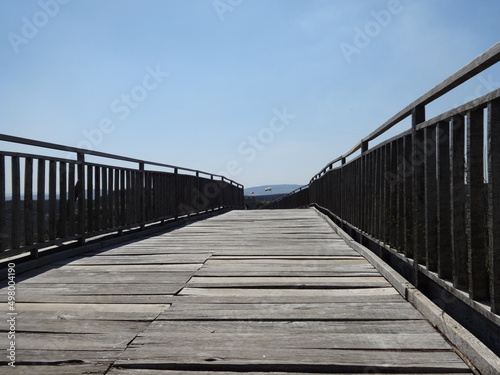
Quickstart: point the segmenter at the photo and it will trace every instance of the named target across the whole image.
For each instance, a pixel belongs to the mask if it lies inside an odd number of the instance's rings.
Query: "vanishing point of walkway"
[[[17,365],[15,369],[5,366],[0,367],[0,374],[72,374],[149,375],[227,373],[236,372],[285,374],[290,373],[468,373],[472,372],[445,340],[372,266],[337,235],[327,222],[310,210],[235,211],[192,224],[173,231],[59,262],[17,277]]]

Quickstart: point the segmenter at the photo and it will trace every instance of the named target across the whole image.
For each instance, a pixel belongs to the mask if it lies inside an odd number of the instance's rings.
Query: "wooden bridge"
[[[293,374],[335,373],[460,374],[465,373],[500,374],[500,106],[500,89],[427,121],[424,106],[500,60],[499,43],[393,117],[348,152],[330,163],[305,186],[260,211],[243,210],[243,186],[229,179],[205,172],[0,134],[5,150],[0,152],[0,246],[3,283],[0,293],[6,316],[0,332],[4,357],[0,359],[0,374],[139,374]],[[412,129],[370,148],[369,143],[409,115],[412,119]]]

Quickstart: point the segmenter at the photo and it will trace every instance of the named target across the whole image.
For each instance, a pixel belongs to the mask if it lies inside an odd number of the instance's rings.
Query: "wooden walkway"
[[[236,372],[285,374],[326,373],[472,373],[441,335],[363,258],[340,238],[327,223],[312,210],[278,210],[274,211],[236,211],[195,223],[179,229],[76,258],[72,258],[17,277],[17,368],[1,365],[0,374],[65,374],[152,375],[226,373]],[[7,340],[4,331],[1,343]]]

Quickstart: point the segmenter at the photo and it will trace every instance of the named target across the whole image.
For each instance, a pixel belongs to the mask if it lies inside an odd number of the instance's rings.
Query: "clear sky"
[[[357,142],[411,102],[500,40],[500,0],[131,0],[0,0],[0,132],[8,134],[225,174],[248,187],[269,184],[304,184],[331,160],[351,149]],[[494,67],[426,111],[429,117],[500,86],[500,70]]]

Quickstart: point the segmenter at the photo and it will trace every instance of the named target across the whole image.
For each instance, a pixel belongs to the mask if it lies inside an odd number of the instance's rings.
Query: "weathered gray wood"
[[[91,364],[79,363],[71,363],[71,361],[64,363],[60,363],[48,365],[19,365],[15,367],[15,375],[72,375],[95,374],[105,374],[112,362],[111,360],[103,361]],[[51,351],[45,351],[45,355],[43,351],[32,352],[34,351],[27,351],[22,354],[28,358],[32,355],[39,355],[45,357],[50,357]],[[13,369],[7,366],[2,366],[0,369],[0,375],[12,375],[12,371]],[[33,357],[33,362],[37,362],[37,357]]]
[[[112,371],[125,371],[129,367],[147,370],[159,368],[173,371],[195,369],[198,373],[213,372],[220,373],[226,370],[280,372],[360,372],[377,367],[390,372],[467,372],[468,368],[434,329],[368,262],[334,236],[332,228],[311,210],[285,211],[275,214],[246,211],[233,212],[164,234],[125,244],[85,257],[77,257],[17,276],[19,330],[27,333],[19,340],[19,358],[29,354],[32,363],[58,364],[67,360],[114,363]],[[74,363],[59,364],[69,375],[85,364]]]
[[[391,350],[375,351],[371,350],[325,349],[299,349],[281,348],[278,341],[265,348],[249,348],[228,343],[227,347],[219,348],[205,348],[201,351],[191,347],[189,352],[183,347],[170,348],[167,352],[165,347],[159,347],[155,350],[144,351],[140,348],[130,347],[126,352],[126,358],[119,359],[114,365],[120,367],[147,367],[161,369],[204,369],[208,371],[216,371],[224,369],[231,369],[239,371],[255,370],[301,372],[326,372],[330,373],[343,372],[362,372],[383,370],[387,372],[405,373],[412,372],[441,372],[445,373],[458,372],[470,373],[469,369],[457,355],[450,350],[445,352],[437,351],[433,352],[409,351],[404,353],[398,350]]]
[[[500,228],[500,100],[498,99],[488,104],[488,205],[489,209],[488,232],[489,243],[490,293],[491,309],[493,313],[500,314],[500,231],[497,229]]]
[[[451,123],[450,162],[451,174],[451,234],[453,269],[453,283],[456,288],[468,288],[467,251],[467,241],[465,233],[465,168],[464,117],[456,115],[452,118]]]
[[[450,126],[449,122],[442,121],[437,126],[437,165],[438,187],[438,245],[438,260],[437,265],[439,277],[445,279],[452,279],[452,268],[451,225],[451,202],[450,185],[451,181],[450,162]]]
[[[466,207],[467,217],[467,221],[466,225],[467,233],[468,263],[469,291],[471,298],[475,300],[487,300],[489,296],[489,278],[487,266],[487,239],[486,235],[487,231],[487,192],[485,183],[484,162],[484,121],[483,110],[476,110],[468,114],[467,119],[467,195]]]

